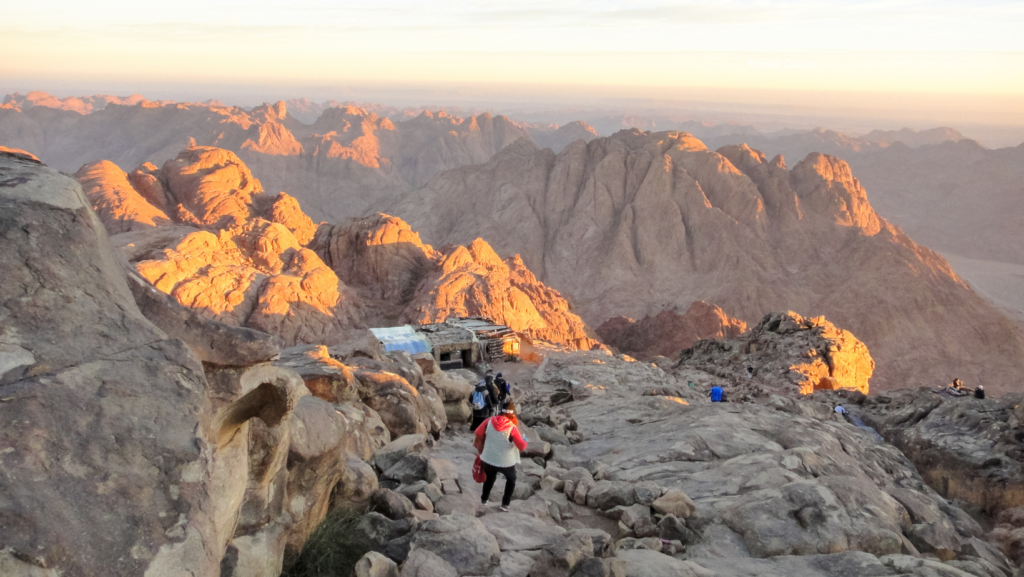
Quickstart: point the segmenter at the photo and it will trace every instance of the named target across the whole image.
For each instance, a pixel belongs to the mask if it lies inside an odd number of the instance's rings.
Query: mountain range
[[[942,218],[964,221],[952,246],[974,244],[994,259],[1013,255],[1013,221],[1016,149],[988,150],[950,130],[874,132],[858,139],[827,130],[765,135],[748,126],[690,123],[695,134],[628,130],[600,138],[601,130],[583,122],[560,125],[521,122],[484,113],[462,119],[443,110],[323,107],[311,125],[298,120],[284,101],[247,110],[215,103],[191,104],[102,97],[58,100],[35,92],[25,97],[9,96],[0,110],[0,143],[29,151],[68,173],[103,158],[122,171],[107,188],[125,190],[125,183],[147,202],[139,218],[168,218],[175,226],[161,228],[167,235],[183,226],[221,230],[250,222],[248,215],[227,223],[196,216],[205,209],[154,194],[154,181],[170,191],[174,178],[189,179],[172,165],[182,149],[229,149],[266,192],[286,191],[311,218],[349,228],[348,219],[384,212],[401,218],[431,246],[471,246],[478,237],[503,256],[520,254],[522,266],[547,286],[567,296],[584,321],[594,327],[615,316],[643,317],[669,310],[682,312],[699,299],[721,307],[727,316],[753,324],[768,310],[793,309],[804,315],[822,314],[853,331],[880,361],[875,380],[880,388],[946,382],[953,377],[1011,387],[1022,347],[1019,331],[986,301],[974,294],[943,258],[909,239]],[[978,186],[991,191],[991,202],[965,202]],[[899,225],[909,223],[910,237],[875,212],[876,204]],[[952,181],[945,204],[927,200]],[[378,309],[374,318],[403,318],[399,311]],[[307,102],[301,113],[307,118],[319,109]],[[82,169],[83,184],[95,176]],[[914,182],[933,188],[918,193]],[[946,252],[951,245],[928,241]],[[942,176],[960,171],[959,180]]]

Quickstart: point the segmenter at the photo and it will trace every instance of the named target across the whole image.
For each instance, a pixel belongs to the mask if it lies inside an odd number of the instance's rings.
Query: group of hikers
[[[508,511],[516,483],[516,465],[521,462],[520,451],[527,449],[527,442],[520,432],[515,403],[512,398],[511,386],[500,372],[496,374],[488,370],[484,377],[476,386],[470,397],[473,414],[471,429],[474,433],[474,447],[478,453],[479,476],[474,470],[474,478],[479,481],[483,478],[481,501],[485,506],[499,473],[505,478],[505,485],[500,507],[501,512]]]

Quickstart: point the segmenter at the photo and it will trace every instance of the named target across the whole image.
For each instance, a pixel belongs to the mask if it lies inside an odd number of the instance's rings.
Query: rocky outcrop
[[[345,225],[329,225],[321,228],[312,247],[349,284],[360,288],[371,297],[388,302],[394,307],[400,307],[410,299],[421,279],[441,256],[429,246],[422,243],[418,234],[400,219],[382,213],[364,219],[352,221]]]
[[[343,340],[349,330],[363,326],[358,299],[319,258],[316,253],[301,246],[289,230],[282,225],[258,218],[243,225],[214,233],[205,231],[190,234],[174,246],[164,250],[160,258],[138,262],[136,266],[140,274],[160,290],[171,295],[182,304],[218,321],[237,326],[246,326],[280,336],[287,345],[306,342],[335,343]]]
[[[286,554],[295,555],[332,503],[359,496],[370,478],[360,473],[380,443],[369,411],[312,397],[297,374],[266,363],[280,354],[276,339],[264,333],[226,326],[183,308],[129,271],[129,283],[85,194],[74,181],[35,162],[0,155],[0,235],[5,244],[0,300],[5,320],[0,339],[0,414],[6,424],[0,434],[7,473],[0,481],[0,516],[7,520],[0,529],[0,565],[5,575],[221,575],[277,577]]]
[[[616,317],[606,321],[595,330],[604,343],[634,357],[645,359],[660,356],[675,358],[682,351],[701,339],[735,339],[747,329],[743,321],[731,318],[719,307],[698,300],[689,306],[685,314],[680,315],[676,310],[665,310],[654,316],[647,316],[638,321],[625,317]]]
[[[570,145],[557,155],[522,141],[501,151],[488,163],[442,173],[425,187],[408,196],[392,210],[435,246],[484,238],[500,254],[516,252],[541,281],[567,295],[584,321],[597,325],[616,315],[638,318],[703,300],[717,305],[750,325],[772,310],[812,311],[856,333],[880,363],[874,381],[878,389],[945,381],[948,374],[962,370],[961,377],[977,382],[983,365],[987,385],[1007,391],[1023,368],[1024,339],[1010,321],[962,282],[939,255],[919,246],[873,211],[864,188],[843,160],[815,152],[788,170],[783,157],[770,159],[746,146],[729,146],[714,152],[688,133],[623,131],[613,136]]]
[[[875,363],[865,345],[848,331],[838,328],[823,317],[805,318],[793,312],[768,314],[755,327],[733,339],[699,341],[680,355],[677,368],[696,368],[741,383],[747,380],[771,384],[786,383],[795,387],[800,394],[809,394],[819,390],[852,390],[867,394],[870,390],[869,381],[875,368]]]
[[[888,441],[900,449],[917,467],[923,478],[943,496],[973,504],[986,514],[994,518],[1002,511],[1024,506],[1024,467],[1021,463],[1024,452],[1024,435],[1020,431],[1021,419],[1020,394],[998,398],[976,399],[971,396],[951,397],[941,394],[937,388],[923,388],[916,391],[900,391],[863,400],[863,420],[873,427]]]
[[[78,180],[105,228],[111,234],[115,234],[167,224],[171,222],[167,215],[139,193],[129,181],[128,175],[113,163],[106,161],[101,161],[83,166],[74,176]]]
[[[515,331],[537,339],[564,344],[576,349],[589,349],[599,344],[589,333],[588,327],[571,311],[569,303],[555,290],[540,283],[517,256],[502,260],[484,240],[478,238],[467,247],[458,246],[443,255],[421,283],[403,315],[403,319],[418,324],[440,322],[449,317],[481,316],[506,325]]]
[[[191,146],[163,165],[160,178],[167,183],[167,190],[177,202],[176,219],[181,222],[197,226],[213,226],[220,228],[242,225],[255,216],[253,206],[253,196],[264,192],[261,184],[235,154],[219,148]]]
[[[321,346],[306,345],[284,350],[275,364],[297,372],[315,396],[333,403],[346,402],[358,407],[364,406],[371,413],[369,419],[380,422],[388,434],[382,436],[375,449],[403,435],[424,434],[438,435],[448,425],[442,398],[434,387],[424,379],[421,367],[406,354],[379,355],[375,358],[346,356],[344,351]]]

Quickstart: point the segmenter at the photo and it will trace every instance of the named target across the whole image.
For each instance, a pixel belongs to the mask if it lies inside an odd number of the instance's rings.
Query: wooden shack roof
[[[479,339],[498,339],[507,340],[514,339],[518,340],[518,337],[514,331],[507,326],[498,324],[489,319],[481,317],[469,317],[467,318],[451,318],[446,320],[445,324],[457,326],[473,332]]]
[[[477,341],[475,334],[470,330],[460,326],[443,323],[435,323],[437,324],[419,325],[414,327],[416,331],[421,333],[435,346],[454,344],[468,344]]]

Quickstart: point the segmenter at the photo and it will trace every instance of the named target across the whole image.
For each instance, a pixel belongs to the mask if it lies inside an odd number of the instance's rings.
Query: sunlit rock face
[[[137,191],[129,181],[129,176],[117,166],[107,161],[85,164],[75,175],[97,214],[108,231],[113,234],[158,226],[172,222],[166,213],[152,204],[149,200]]]
[[[456,246],[443,256],[427,274],[403,316],[411,322],[423,324],[442,321],[447,317],[468,316],[481,316],[497,319],[516,331],[538,339],[565,344],[571,347],[586,350],[599,344],[579,317],[571,312],[569,305],[556,290],[544,286],[524,265],[518,255],[502,260],[484,240],[476,239],[468,247]]]
[[[793,312],[768,314],[755,327],[733,339],[699,341],[693,347],[683,351],[679,361],[680,366],[709,371],[741,383],[746,382],[780,386],[786,389],[794,387],[802,394],[810,394],[817,390],[853,390],[866,394],[870,392],[869,381],[875,369],[875,363],[867,347],[850,332],[837,327],[823,317],[805,318]]]
[[[599,343],[559,293],[538,282],[517,256],[502,261],[484,241],[438,253],[401,219],[382,214],[337,225],[317,225],[305,214],[296,199],[283,192],[274,197],[266,193],[245,164],[232,152],[208,147],[190,147],[159,169],[148,163],[127,175],[108,161],[86,166],[79,174],[111,235],[144,278],[185,306],[226,324],[255,328],[279,336],[286,345],[341,343],[356,329],[412,322],[439,322],[451,316],[483,315],[529,336],[577,348],[591,348]],[[156,207],[157,202],[168,209],[173,219]]]
[[[648,316],[636,321],[627,317],[616,317],[604,322],[595,330],[604,343],[632,356],[645,359],[657,356],[674,357],[700,339],[734,339],[746,330],[746,324],[741,320],[730,318],[720,307],[700,301],[691,304],[684,315],[674,310],[663,311],[653,316]]]
[[[409,323],[418,324],[440,322],[450,317],[469,316],[484,316],[531,337],[565,345],[571,348],[589,349],[598,344],[590,330],[571,309],[571,305],[556,291],[539,282],[523,264],[518,255],[502,260],[484,240],[478,238],[467,246],[452,246],[442,253],[423,243],[418,234],[399,218],[380,214],[345,225],[325,226],[318,232],[314,247],[346,283],[357,288],[379,324]]]
[[[790,310],[825,317],[856,334],[869,347],[879,364],[872,384],[883,389],[945,382],[954,373],[1007,391],[1024,368],[1024,344],[1019,329],[961,281],[941,257],[913,241],[873,211],[866,192],[842,159],[813,153],[789,169],[781,156],[770,159],[746,146],[728,146],[713,152],[688,133],[645,133],[635,130],[572,144],[557,154],[522,141],[504,149],[487,163],[444,172],[392,209],[433,245],[464,244],[483,237],[500,254],[516,252],[541,281],[565,294],[585,321],[595,326],[617,315],[637,319],[669,309],[686,310],[695,300],[713,303],[748,325],[758,322],[767,310]]]

